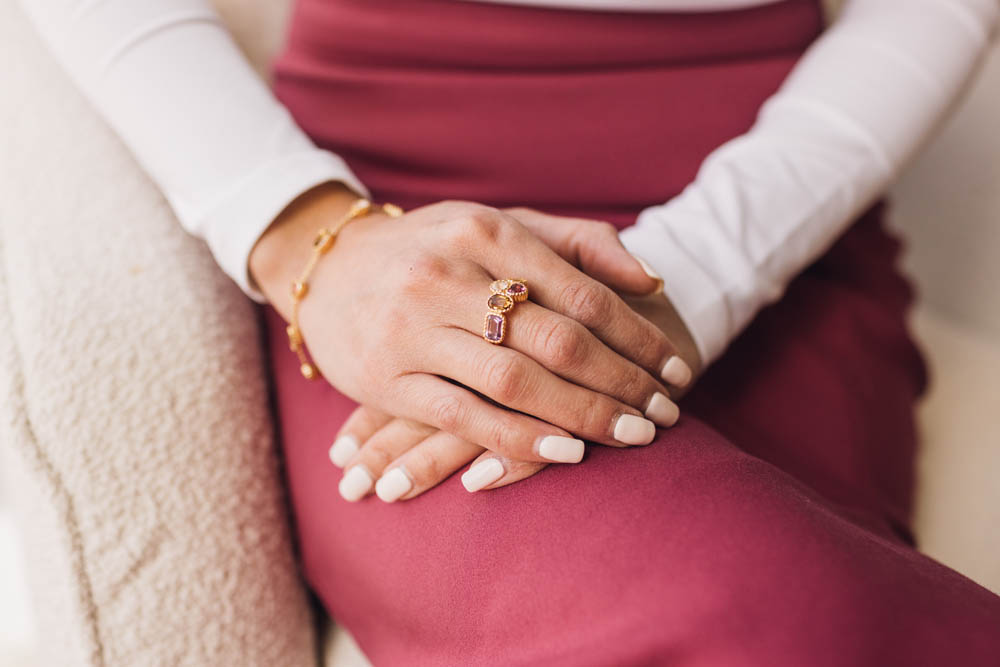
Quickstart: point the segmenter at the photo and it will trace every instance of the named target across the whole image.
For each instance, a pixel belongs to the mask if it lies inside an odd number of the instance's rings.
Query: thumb
[[[648,295],[662,291],[663,281],[649,266],[645,261],[633,255],[622,245],[615,227],[609,223],[588,219],[552,215],[526,208],[513,208],[503,210],[531,231],[541,240],[564,259],[585,273],[615,290],[634,295]]]

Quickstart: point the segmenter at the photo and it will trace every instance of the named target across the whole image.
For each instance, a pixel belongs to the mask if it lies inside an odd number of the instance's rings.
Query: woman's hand
[[[462,476],[462,483],[469,492],[501,487],[530,477],[548,464],[539,462],[510,459],[429,426],[392,416],[360,405],[342,426],[330,451],[331,462],[345,469],[339,488],[341,495],[351,501],[359,500],[374,491],[385,503],[414,498],[445,480],[469,461],[474,462]],[[589,247],[570,231],[579,223],[596,224],[591,221],[572,221],[527,209],[507,209],[508,213],[530,228],[562,256],[592,276],[613,284],[620,281],[618,274],[629,264],[618,261],[608,263],[608,253],[601,251],[610,244],[608,239],[597,239],[599,247]],[[668,299],[659,290],[653,295],[625,298],[630,306],[659,327],[676,346],[691,368],[699,369],[701,364],[693,338]],[[673,386],[671,392],[675,398],[685,390],[679,386]],[[595,239],[596,235],[585,235],[583,239]]]
[[[614,446],[650,443],[654,426],[641,415],[672,424],[677,412],[658,376],[678,351],[661,331],[626,305],[612,290],[572,266],[509,214],[470,202],[444,202],[411,211],[396,220],[380,214],[366,216],[345,227],[314,273],[309,294],[299,309],[303,337],[319,369],[334,386],[360,403],[440,429],[515,460],[579,462],[584,444],[571,435]],[[354,197],[338,185],[319,187],[291,207],[261,239],[251,257],[251,271],[260,288],[287,318],[290,306],[288,287],[304,263],[316,229],[345,212]],[[500,276],[526,279],[532,298],[511,311],[505,346],[490,345],[480,338],[489,283]],[[589,222],[573,235],[577,248],[606,245],[611,228]],[[631,292],[651,291],[657,285],[636,263],[614,287]],[[604,234],[603,244],[582,241],[589,234]]]
[[[469,492],[498,488],[527,478],[546,467],[546,463],[513,459],[502,456],[440,430],[411,420],[399,419],[365,406],[359,406],[342,426],[330,451],[331,462],[345,469],[338,488],[341,494],[349,502],[359,500],[373,491],[385,502],[411,499],[441,483],[466,464],[474,461],[460,479]],[[680,348],[686,350],[692,367],[700,367],[696,346],[686,327],[666,297],[662,293],[648,296],[627,298],[630,305],[665,331],[671,339],[681,341]],[[683,390],[675,387],[673,393],[676,398]]]
[[[409,420],[396,418],[369,407],[359,406],[342,426],[329,455],[333,463],[344,468],[338,491],[348,501],[358,501],[374,491],[384,502],[412,499],[437,485],[474,459],[473,465],[462,477],[462,483],[469,492],[501,487],[531,476],[549,464],[541,462],[510,459],[463,440],[444,431]]]

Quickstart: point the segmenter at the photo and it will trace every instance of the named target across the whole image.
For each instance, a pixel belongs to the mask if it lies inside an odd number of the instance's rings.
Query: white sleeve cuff
[[[680,244],[676,243],[668,226],[643,221],[644,210],[636,224],[619,232],[620,240],[629,252],[647,262],[663,279],[663,290],[691,334],[699,352],[703,365],[707,365],[719,357],[728,345],[728,335],[731,328],[730,315],[724,292],[714,282],[710,274]]]
[[[263,165],[251,174],[207,213],[200,227],[217,262],[226,274],[230,276],[250,298],[261,303],[266,301],[249,274],[248,260],[253,247],[275,218],[297,197],[317,185],[332,181],[342,182],[361,196],[370,197],[369,192],[339,156],[324,150],[316,149],[285,156]]]

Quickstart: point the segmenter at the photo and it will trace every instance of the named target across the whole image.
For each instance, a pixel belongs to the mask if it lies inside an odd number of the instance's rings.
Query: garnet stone
[[[505,317],[501,314],[491,312],[487,313],[484,325],[484,336],[486,340],[492,343],[499,343],[503,340],[505,328]]]

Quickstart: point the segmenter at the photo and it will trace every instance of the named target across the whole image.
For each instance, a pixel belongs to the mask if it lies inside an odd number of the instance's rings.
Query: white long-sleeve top
[[[930,133],[956,99],[989,43],[1000,15],[1000,0],[848,0],[838,20],[811,46],[780,89],[763,106],[753,127],[709,154],[692,183],[676,198],[643,211],[634,225],[620,232],[623,243],[662,276],[666,293],[689,328],[706,364],[715,359],[763,306],[779,298],[789,281],[828,247],[852,220],[879,194]],[[255,243],[274,218],[297,196],[323,181],[341,181],[365,196],[369,193],[340,157],[316,147],[303,133],[242,56],[207,0],[23,0],[23,6],[59,60],[159,185],[186,230],[206,241],[220,265],[252,299],[263,300],[248,275],[248,257]],[[717,10],[767,4],[770,0],[504,0],[513,3],[596,9],[675,10]]]

